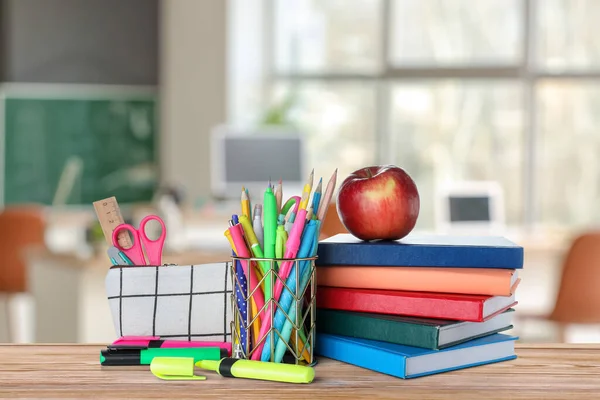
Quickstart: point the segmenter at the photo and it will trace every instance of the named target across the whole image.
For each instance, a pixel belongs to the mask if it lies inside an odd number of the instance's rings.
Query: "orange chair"
[[[553,310],[546,316],[526,315],[521,315],[517,313],[516,317],[522,320],[533,319],[550,321],[556,324],[559,330],[559,340],[564,343],[566,327],[570,324],[600,324],[600,232],[587,232],[577,237],[573,242],[564,260],[561,281]]]
[[[23,252],[26,247],[33,245],[44,247],[44,234],[46,226],[42,208],[35,206],[19,206],[17,207],[9,207],[0,212],[0,293],[6,293],[6,303],[7,331],[11,342],[11,334],[9,305],[10,295],[27,292],[27,284],[26,265]]]

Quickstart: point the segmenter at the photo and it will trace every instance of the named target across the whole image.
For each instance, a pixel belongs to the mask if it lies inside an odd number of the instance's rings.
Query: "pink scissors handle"
[[[163,220],[159,217],[155,215],[149,215],[142,219],[138,232],[142,243],[143,243],[148,261],[148,265],[154,265],[158,266],[162,265],[162,255],[166,234],[166,227]],[[161,232],[159,238],[156,240],[149,239],[145,231],[146,224],[152,220],[158,221],[161,226]]]
[[[138,231],[134,227],[129,224],[120,224],[113,230],[112,237],[113,244],[116,248],[124,253],[131,261],[135,265],[146,265],[146,263],[143,251],[142,245]],[[131,234],[133,239],[133,243],[131,247],[126,249],[122,247],[119,243],[118,238],[118,234],[124,230],[129,231]]]

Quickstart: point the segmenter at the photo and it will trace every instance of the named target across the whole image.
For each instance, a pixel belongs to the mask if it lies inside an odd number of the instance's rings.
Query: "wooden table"
[[[91,398],[114,399],[130,398],[177,399],[196,399],[219,398],[237,399],[344,398],[363,399],[374,398],[455,399],[499,400],[518,399],[598,399],[600,395],[600,345],[533,345],[517,344],[517,360],[409,380],[403,380],[322,358],[316,368],[317,377],[312,384],[288,384],[227,378],[223,378],[205,370],[206,381],[163,381],[153,376],[147,367],[100,367],[98,356],[102,346],[90,345],[0,345],[0,398]]]

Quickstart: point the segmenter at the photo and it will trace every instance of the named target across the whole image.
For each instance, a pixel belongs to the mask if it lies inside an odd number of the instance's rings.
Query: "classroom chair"
[[[44,234],[46,226],[42,208],[35,206],[16,206],[6,208],[0,212],[0,293],[4,294],[6,322],[6,328],[9,342],[12,342],[12,334],[10,306],[10,300],[14,294],[27,292],[26,264],[23,252],[29,245],[44,246]]]
[[[558,329],[559,341],[565,343],[565,330],[571,324],[600,324],[600,231],[582,233],[573,242],[565,257],[562,268],[562,274],[557,296],[553,310],[547,315],[521,315],[517,313],[516,318],[523,322],[529,320],[541,320],[553,322]]]

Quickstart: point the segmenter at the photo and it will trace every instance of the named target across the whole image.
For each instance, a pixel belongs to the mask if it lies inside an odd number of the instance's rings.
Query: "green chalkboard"
[[[55,199],[61,204],[89,205],[94,201],[115,195],[120,203],[147,201],[151,199],[157,186],[158,177],[157,146],[157,103],[154,95],[138,96],[128,96],[121,93],[114,96],[63,96],[59,98],[4,95],[1,102],[2,129],[4,143],[3,154],[4,162],[2,199],[4,204],[31,203],[52,204]]]

